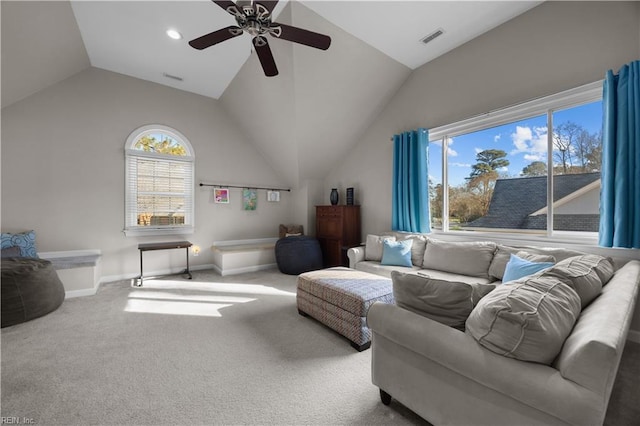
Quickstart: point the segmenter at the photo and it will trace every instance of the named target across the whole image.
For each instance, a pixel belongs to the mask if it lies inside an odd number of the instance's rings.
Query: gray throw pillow
[[[452,242],[444,241],[428,238],[423,263],[423,268],[449,272],[476,277],[489,278],[488,270],[496,248],[496,244],[492,242]]]
[[[395,241],[396,240],[395,236],[380,236],[368,234],[366,238],[365,255],[365,260],[370,261],[381,261],[383,253],[383,240]]]
[[[612,260],[595,254],[586,254],[579,256],[569,258],[559,262],[551,268],[541,273],[541,276],[545,276],[557,278],[575,290],[580,298],[582,309],[600,294],[603,286],[610,280],[614,273],[614,268]]]
[[[427,276],[403,273],[396,271],[391,271],[394,298],[397,305],[418,314],[452,327],[464,330],[465,321],[479,300],[495,288],[494,284],[473,284],[454,282],[431,278]]]
[[[481,299],[466,321],[466,332],[477,340],[484,347],[500,355],[526,361],[551,364],[559,353],[566,339],[569,335],[581,311],[580,297],[573,289],[554,277],[543,277],[534,275],[514,281],[507,285],[502,285]]]

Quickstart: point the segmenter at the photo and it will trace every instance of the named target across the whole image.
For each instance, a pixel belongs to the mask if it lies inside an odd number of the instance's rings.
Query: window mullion
[[[442,204],[442,231],[445,232],[449,231],[449,189],[448,176],[447,157],[449,141],[449,138],[446,134],[442,139]]]
[[[547,226],[547,237],[553,237],[553,221],[554,209],[553,184],[554,180],[553,159],[553,111],[548,109],[547,114]]]

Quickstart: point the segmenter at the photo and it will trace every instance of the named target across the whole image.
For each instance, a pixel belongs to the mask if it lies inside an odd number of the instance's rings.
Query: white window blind
[[[146,126],[132,133],[128,140],[125,152],[126,164],[125,235],[136,235],[180,234],[193,232],[194,218],[193,210],[194,202],[194,165],[193,150],[186,140],[173,129],[169,130],[163,126]],[[178,148],[175,152],[165,149],[167,145]],[[159,148],[157,153],[152,147]],[[148,148],[150,139],[152,148]],[[140,144],[141,139],[147,144]]]

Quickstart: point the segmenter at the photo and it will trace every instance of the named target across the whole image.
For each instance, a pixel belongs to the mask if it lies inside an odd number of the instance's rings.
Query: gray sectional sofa
[[[443,242],[420,235],[394,234],[396,239],[413,238],[410,267],[381,265],[378,241],[349,250],[350,268],[390,277],[393,271],[395,299],[397,278],[415,275],[433,281],[495,285],[495,289],[472,307],[465,331],[397,302],[393,304],[376,303],[368,310],[367,323],[372,332],[372,381],[380,390],[382,401],[387,404],[394,398],[435,425],[601,425],[603,421],[638,296],[640,280],[640,261],[604,258],[562,248],[516,247],[500,245],[492,242],[464,243]],[[541,326],[526,315],[495,316],[488,332],[478,325],[480,308],[493,303],[489,299],[518,288],[540,293],[539,287],[550,291],[538,299],[536,307],[542,311],[554,289],[563,291],[574,298],[553,312],[572,317],[558,348],[559,352],[548,360],[530,361],[516,351],[503,351],[482,339],[485,335],[493,338],[516,323],[523,332],[522,339],[530,344],[557,332],[553,323]],[[554,256],[557,266],[506,284],[500,282],[510,255],[524,252]],[[543,282],[559,279],[562,284],[548,285]],[[520,303],[512,297],[506,305]],[[585,262],[596,266],[586,268]],[[539,333],[531,339],[530,332]]]

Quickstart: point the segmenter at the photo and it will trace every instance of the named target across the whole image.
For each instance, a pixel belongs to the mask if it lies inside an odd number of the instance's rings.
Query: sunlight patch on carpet
[[[180,280],[145,280],[143,289],[181,290],[191,290],[204,291],[218,293],[231,293],[253,295],[277,295],[295,297],[297,293],[280,290],[274,287],[264,285],[244,283],[214,282],[204,282]]]
[[[246,303],[256,300],[255,298],[241,297],[224,295],[194,294],[182,294],[170,292],[148,291],[135,290],[128,295],[129,299],[141,299],[164,300],[178,301],[201,302],[230,303]]]
[[[173,300],[165,301],[157,300],[129,299],[124,310],[127,312],[138,313],[145,313],[171,315],[201,316],[208,317],[221,317],[220,309],[234,305],[232,304],[208,303],[196,302],[174,301]]]

